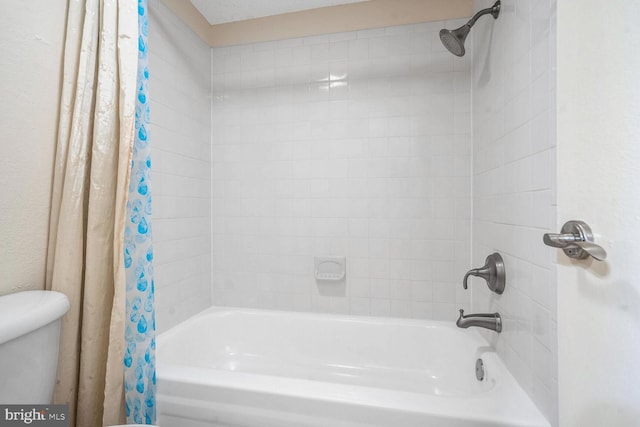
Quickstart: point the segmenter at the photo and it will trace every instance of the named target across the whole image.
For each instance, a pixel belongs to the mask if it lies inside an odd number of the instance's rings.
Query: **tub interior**
[[[392,319],[358,318],[312,314],[242,310],[210,310],[161,335],[158,344],[159,358],[167,364],[255,374],[379,388],[442,396],[465,396],[488,392],[496,383],[489,374],[482,382],[475,379],[475,362],[478,356],[488,348],[486,342],[472,331],[464,331],[440,322],[401,321],[396,323]]]

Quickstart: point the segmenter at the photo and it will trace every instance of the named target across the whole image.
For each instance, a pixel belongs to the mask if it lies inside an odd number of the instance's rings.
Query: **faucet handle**
[[[468,290],[468,280],[469,276],[474,276],[481,277],[487,281],[487,284],[490,290],[498,294],[502,294],[504,291],[506,274],[503,260],[499,253],[493,253],[486,258],[485,265],[480,268],[469,270],[465,275],[463,279],[463,288]]]

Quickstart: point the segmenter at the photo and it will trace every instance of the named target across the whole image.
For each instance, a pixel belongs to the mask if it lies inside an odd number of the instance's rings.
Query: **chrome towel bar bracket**
[[[594,238],[591,229],[584,221],[573,220],[565,223],[562,228],[560,234],[546,233],[543,238],[543,242],[549,246],[562,249],[567,256],[574,259],[585,259],[591,256],[599,261],[605,260],[607,256],[605,249],[594,243]]]

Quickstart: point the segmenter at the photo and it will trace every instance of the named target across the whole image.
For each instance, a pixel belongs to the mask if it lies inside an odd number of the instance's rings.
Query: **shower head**
[[[453,54],[460,57],[464,56],[465,52],[464,43],[471,29],[471,28],[480,17],[487,14],[491,14],[496,19],[498,18],[500,11],[501,1],[497,0],[492,7],[482,10],[477,13],[464,25],[454,30],[442,29],[439,34],[441,41],[445,47]]]
[[[464,42],[471,28],[469,25],[466,24],[461,27],[454,30],[442,29],[439,34],[441,40],[443,44],[449,51],[455,55],[460,57],[464,56],[465,52]]]

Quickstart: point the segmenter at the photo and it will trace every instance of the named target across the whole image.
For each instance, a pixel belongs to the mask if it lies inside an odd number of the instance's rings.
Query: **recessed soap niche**
[[[346,257],[327,256],[325,257],[314,257],[314,276],[317,281],[330,282],[338,282],[343,281],[346,277]]]

